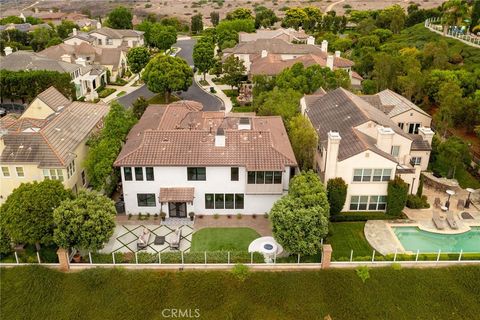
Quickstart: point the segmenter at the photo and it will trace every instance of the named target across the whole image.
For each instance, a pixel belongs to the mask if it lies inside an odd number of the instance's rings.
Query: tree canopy
[[[239,87],[240,83],[245,76],[246,68],[243,61],[233,55],[227,57],[222,65],[223,73],[222,79],[224,83],[229,85],[233,87]]]
[[[193,59],[194,65],[199,71],[203,73],[205,79],[205,74],[214,66],[215,62],[214,45],[213,40],[212,42],[206,41],[196,43],[193,49]]]
[[[62,20],[61,24],[60,24],[56,27],[58,35],[61,39],[64,39],[68,37],[69,35],[73,30],[73,28],[76,28],[78,30],[81,28],[76,24],[73,22],[69,20]]]
[[[133,24],[132,22],[133,16],[130,10],[125,7],[121,6],[118,6],[109,13],[107,17],[108,17],[107,24],[110,27],[114,29],[131,29],[133,28]]]
[[[148,49],[144,47],[134,47],[136,48],[132,48],[128,51],[127,56],[128,65],[130,69],[133,73],[140,73],[141,70],[146,66],[150,59],[150,54]]]
[[[195,14],[197,15],[193,15],[191,19],[191,31],[193,34],[197,34],[203,31],[203,16],[200,14]]]
[[[112,235],[115,225],[115,218],[116,212],[114,204],[112,200],[94,191],[81,190],[76,198],[62,202],[60,206],[55,209],[53,213],[55,228],[53,237],[56,243],[59,247],[68,249],[72,248],[96,251],[102,248]]]
[[[316,132],[309,120],[304,116],[300,114],[292,117],[288,124],[288,134],[296,159],[301,170],[308,170],[314,168],[314,158],[318,143],[318,137]]]

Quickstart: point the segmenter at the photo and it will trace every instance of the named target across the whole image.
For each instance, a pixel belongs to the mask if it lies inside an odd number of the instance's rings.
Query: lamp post
[[[469,208],[471,202],[470,198],[472,193],[476,192],[475,191],[475,189],[469,188],[467,188],[466,191],[468,192],[468,196],[464,206],[465,208]]]
[[[446,203],[445,205],[447,208],[448,210],[450,206],[450,200],[451,196],[455,194],[455,191],[451,190],[446,190],[447,195],[448,193],[448,198]]]

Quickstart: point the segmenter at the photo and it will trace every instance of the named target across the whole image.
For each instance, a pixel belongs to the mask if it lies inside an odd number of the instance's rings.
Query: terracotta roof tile
[[[194,188],[192,187],[188,187],[184,188],[160,188],[159,197],[159,202],[163,203],[170,202],[193,202],[194,196]]]

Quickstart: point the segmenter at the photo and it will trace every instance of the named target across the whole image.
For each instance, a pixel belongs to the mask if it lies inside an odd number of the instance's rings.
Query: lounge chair
[[[149,229],[145,228],[144,228],[142,232],[137,241],[137,248],[138,250],[142,250],[146,248],[148,246],[148,242],[150,238],[151,233]]]
[[[180,245],[181,236],[182,232],[180,228],[177,228],[169,238],[170,248],[173,249],[179,249]]]
[[[438,208],[442,205],[441,204],[440,198],[436,197],[434,201],[434,207]]]
[[[433,215],[432,220],[435,225],[437,229],[442,230],[445,228],[445,219],[441,217],[438,211],[433,211]]]
[[[447,213],[447,217],[446,219],[448,223],[452,229],[458,229],[459,227],[457,223],[457,222],[454,217],[453,212],[449,211]]]
[[[460,210],[464,209],[465,205],[465,203],[463,199],[459,199],[457,203],[457,209],[461,209]]]

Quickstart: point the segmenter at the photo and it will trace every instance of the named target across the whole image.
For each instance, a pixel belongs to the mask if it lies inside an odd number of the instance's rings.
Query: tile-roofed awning
[[[174,188],[160,188],[159,198],[159,202],[161,203],[176,202],[187,202],[192,203],[194,198],[194,188],[192,187],[176,187]]]

